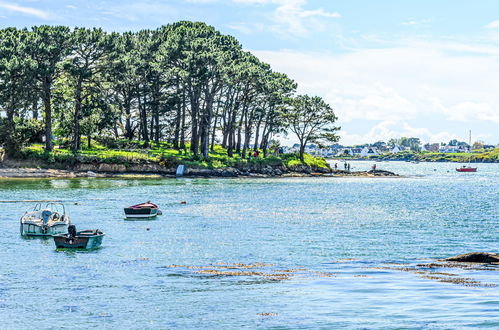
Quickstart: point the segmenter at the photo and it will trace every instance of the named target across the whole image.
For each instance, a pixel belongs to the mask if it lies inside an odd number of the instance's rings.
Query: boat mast
[[[469,151],[468,164],[471,168],[471,159],[472,153],[471,136],[471,130],[469,130]]]

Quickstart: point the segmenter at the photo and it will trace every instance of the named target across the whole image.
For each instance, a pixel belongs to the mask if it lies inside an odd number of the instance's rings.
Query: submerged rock
[[[398,176],[398,175],[392,172],[384,170],[378,170],[374,169],[367,172],[370,174],[376,176]]]
[[[474,253],[470,253],[454,256],[443,260],[448,261],[460,262],[479,263],[499,263],[499,254],[495,253],[481,252],[472,252]]]

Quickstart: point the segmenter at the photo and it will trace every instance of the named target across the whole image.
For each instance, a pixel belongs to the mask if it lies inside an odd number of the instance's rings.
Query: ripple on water
[[[174,180],[149,179],[139,180],[122,179],[28,180],[0,183],[0,200],[60,199],[66,201],[69,213],[78,228],[99,228],[107,234],[101,250],[87,252],[56,251],[52,240],[20,238],[18,219],[30,203],[3,204],[0,219],[4,230],[0,240],[0,317],[4,328],[24,328],[27,322],[19,320],[19,315],[30,310],[30,328],[63,328],[68,321],[88,327],[157,328],[258,328],[322,328],[421,328],[498,327],[499,293],[497,271],[490,266],[451,267],[436,260],[471,251],[499,251],[498,229],[499,199],[499,164],[482,164],[476,176],[460,176],[453,170],[454,164],[414,164],[390,162],[378,165],[402,174],[418,174],[417,178],[375,179],[303,178],[250,180],[200,179]],[[151,199],[162,207],[164,215],[153,221],[128,222],[123,220],[123,206]],[[366,162],[355,162],[357,169],[371,166]],[[47,317],[48,301],[53,314]]]

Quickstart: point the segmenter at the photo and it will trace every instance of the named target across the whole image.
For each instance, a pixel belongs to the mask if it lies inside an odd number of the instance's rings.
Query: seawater
[[[499,269],[428,269],[418,265],[430,263],[437,259],[474,251],[499,252],[499,164],[478,164],[478,173],[456,173],[455,168],[460,164],[384,162],[376,163],[378,168],[391,170],[406,176],[397,178],[171,179],[64,179],[0,180],[0,200],[63,199],[74,224],[80,229],[98,228],[106,233],[102,248],[87,252],[56,251],[52,239],[29,239],[19,236],[19,219],[34,203],[0,203],[0,325],[0,329],[87,328],[300,328],[499,328]],[[164,214],[151,221],[124,221],[123,207],[149,200],[161,205]],[[352,170],[370,169],[372,162],[352,162]],[[452,277],[469,279],[463,284],[437,280]],[[236,268],[256,263],[264,263],[255,268]],[[289,274],[274,277],[261,274]],[[202,272],[213,268],[219,272]]]

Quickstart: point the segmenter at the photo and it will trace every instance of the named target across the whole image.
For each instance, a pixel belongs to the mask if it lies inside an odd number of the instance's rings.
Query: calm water
[[[4,230],[0,240],[0,328],[113,328],[340,328],[436,328],[499,327],[499,285],[499,271],[464,269],[424,269],[418,272],[400,270],[439,258],[472,251],[499,251],[499,164],[480,164],[478,174],[455,173],[456,164],[417,164],[392,162],[377,163],[378,167],[415,177],[403,178],[192,179],[171,180],[80,179],[70,180],[0,180],[0,200],[63,199],[78,229],[99,228],[106,233],[102,248],[89,252],[56,251],[52,240],[20,238],[18,219],[32,203],[1,203],[0,221]],[[122,207],[151,199],[161,205],[164,215],[152,221],[124,221]],[[467,278],[479,284],[469,286],[435,280],[441,276]],[[218,269],[222,263],[269,264],[250,269]],[[197,272],[209,269],[235,272],[246,276],[225,276]],[[354,161],[352,170],[368,169],[372,163]],[[431,277],[431,272],[452,273]],[[172,265],[185,265],[194,267],[167,267]]]

